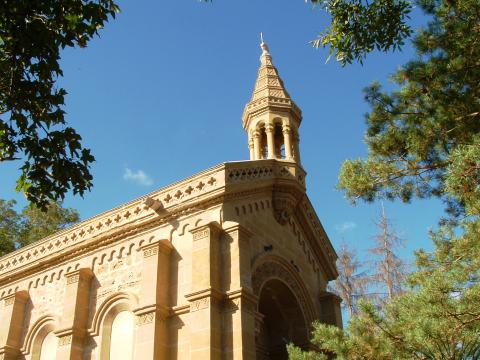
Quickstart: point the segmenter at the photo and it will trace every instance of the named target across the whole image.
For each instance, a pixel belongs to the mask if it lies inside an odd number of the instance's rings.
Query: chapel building
[[[327,291],[327,283],[337,277],[336,254],[306,193],[305,172],[300,162],[299,131],[302,119],[301,111],[287,92],[270,55],[267,45],[262,41],[261,62],[252,98],[243,111],[243,127],[247,134],[250,160],[223,163],[87,220],[0,258],[0,360],[50,360],[245,359],[287,359],[285,345],[290,342],[308,349],[311,323],[316,320],[341,326],[339,297]]]

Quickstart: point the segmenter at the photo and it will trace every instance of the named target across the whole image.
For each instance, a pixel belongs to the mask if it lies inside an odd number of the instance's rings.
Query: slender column
[[[170,255],[173,248],[172,244],[167,240],[160,240],[153,243],[147,244],[140,249],[143,253],[142,277],[140,286],[139,307],[135,310],[137,329],[136,334],[135,353],[137,359],[163,360],[168,359],[168,328],[167,319],[168,315]]]
[[[185,296],[190,303],[190,326],[191,336],[190,351],[191,359],[204,359],[206,360],[221,359],[222,354],[221,337],[221,324],[222,320],[221,313],[221,265],[220,242],[220,229],[214,222],[191,230],[193,238],[192,261],[192,276],[191,293]]]
[[[285,156],[287,160],[289,160],[293,159],[292,153],[291,136],[291,130],[289,125],[287,124],[283,124],[283,128],[282,131],[284,136]]]
[[[260,136],[260,132],[257,130],[255,130],[253,134],[254,146],[254,156],[255,154],[254,160],[258,160],[261,159],[261,151]]]
[[[0,306],[2,305],[0,321],[1,319],[0,334],[0,359],[9,360],[15,360],[20,356],[21,339],[25,314],[25,307],[29,299],[29,295],[27,291],[19,291],[4,298]]]
[[[254,141],[252,137],[250,137],[248,142],[249,150],[250,160],[254,160],[255,155],[254,148]]]
[[[93,272],[88,268],[82,268],[66,274],[66,284],[60,329],[54,333],[59,337],[56,360],[74,360],[83,358],[83,351],[89,308],[89,300],[91,280],[93,276]]]
[[[250,241],[251,233],[240,225],[236,225],[225,230],[230,246],[230,269],[223,269],[230,272],[230,289],[227,293],[227,297],[224,318],[224,328],[222,333],[223,339],[224,358],[237,360],[250,359],[255,359],[255,315],[258,299],[253,294],[251,287],[251,252]]]
[[[298,133],[295,133],[294,138],[294,160],[299,164],[301,163],[300,156],[299,144],[300,140]]]
[[[267,139],[268,159],[273,159],[277,156],[275,156],[274,135],[274,128],[273,124],[265,124],[265,128]]]

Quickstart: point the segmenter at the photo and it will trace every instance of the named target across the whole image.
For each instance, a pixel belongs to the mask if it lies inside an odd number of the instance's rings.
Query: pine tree
[[[390,300],[402,293],[402,283],[405,278],[405,273],[406,269],[403,260],[395,253],[399,246],[402,246],[402,242],[396,231],[393,228],[386,214],[382,202],[382,210],[379,219],[376,223],[379,232],[374,238],[375,242],[375,246],[368,251],[377,257],[373,278],[386,292],[386,300]]]
[[[355,250],[349,249],[347,245],[343,242],[338,253],[337,267],[339,275],[333,286],[333,291],[337,293],[342,300],[342,307],[347,310],[350,317],[357,312],[357,306],[358,300],[365,296],[368,284],[369,284],[370,280],[366,273],[361,269],[363,264],[359,261]]]
[[[406,278],[404,292],[379,308],[368,302],[360,303],[357,315],[353,316],[345,330],[315,323],[312,342],[320,349],[337,359],[413,360],[471,360],[480,358],[480,188],[480,17],[480,2],[476,0],[418,0],[417,4],[430,19],[427,27],[419,30],[414,40],[417,58],[404,66],[392,77],[400,88],[392,93],[382,92],[379,83],[366,88],[366,98],[373,108],[367,116],[367,143],[370,151],[367,159],[346,161],[341,170],[339,186],[353,203],[359,200],[370,202],[379,198],[398,199],[408,202],[413,198],[439,197],[445,201],[450,218],[440,224],[439,229],[430,234],[435,247],[431,253],[421,250],[416,253],[416,269]],[[318,359],[325,358],[322,352],[304,353],[290,345],[289,350],[292,359]]]

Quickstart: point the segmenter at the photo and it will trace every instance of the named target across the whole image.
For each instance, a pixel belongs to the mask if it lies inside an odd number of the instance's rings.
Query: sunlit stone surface
[[[56,351],[58,343],[58,339],[53,332],[49,332],[44,339],[42,343],[40,355],[40,360],[55,360],[56,358]]]
[[[134,330],[135,322],[134,315],[128,311],[121,311],[115,318],[112,324],[110,348],[110,360],[133,360]]]
[[[314,320],[340,325],[341,321],[338,298],[326,290],[328,282],[336,278],[336,254],[306,194],[305,173],[300,160],[300,136],[301,112],[287,91],[274,65],[267,45],[262,42],[260,66],[251,101],[245,107],[242,122],[248,141],[249,160],[223,163],[90,219],[19,250],[0,259],[0,359],[5,360],[80,360],[255,359],[286,359],[285,343],[290,341],[308,349],[309,325]],[[213,146],[199,133],[197,147]],[[171,134],[159,134],[160,141]]]

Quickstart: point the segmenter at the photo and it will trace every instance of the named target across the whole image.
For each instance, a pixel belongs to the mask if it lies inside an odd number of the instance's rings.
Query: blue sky
[[[221,162],[248,159],[247,139],[241,125],[242,108],[250,98],[259,64],[259,32],[263,32],[278,70],[290,94],[303,111],[303,122],[300,130],[302,160],[307,176],[308,193],[327,232],[336,248],[343,240],[361,251],[371,245],[376,230],[373,222],[380,211],[380,204],[360,204],[354,207],[345,200],[343,194],[335,190],[340,164],[346,159],[366,156],[364,114],[368,109],[361,90],[375,79],[388,86],[388,75],[414,55],[408,46],[402,53],[372,54],[363,66],[356,64],[343,68],[333,61],[325,64],[326,51],[315,50],[308,44],[328,23],[327,14],[303,1],[283,0],[249,0],[239,1],[215,0],[212,4],[191,0],[157,1],[119,1],[122,11],[86,49],[67,49],[63,54],[64,77],[60,82],[68,91],[66,110],[68,122],[82,134],[85,146],[91,147],[97,160],[93,167],[94,189],[83,198],[68,196],[64,204],[78,209],[83,219],[87,218]],[[437,201],[416,200],[412,204],[384,203],[387,213],[406,242],[406,248],[401,252],[407,257],[418,247],[429,248],[428,230],[442,214],[442,205]],[[0,198],[15,198],[23,205],[22,195],[13,191],[19,163],[2,164]]]

